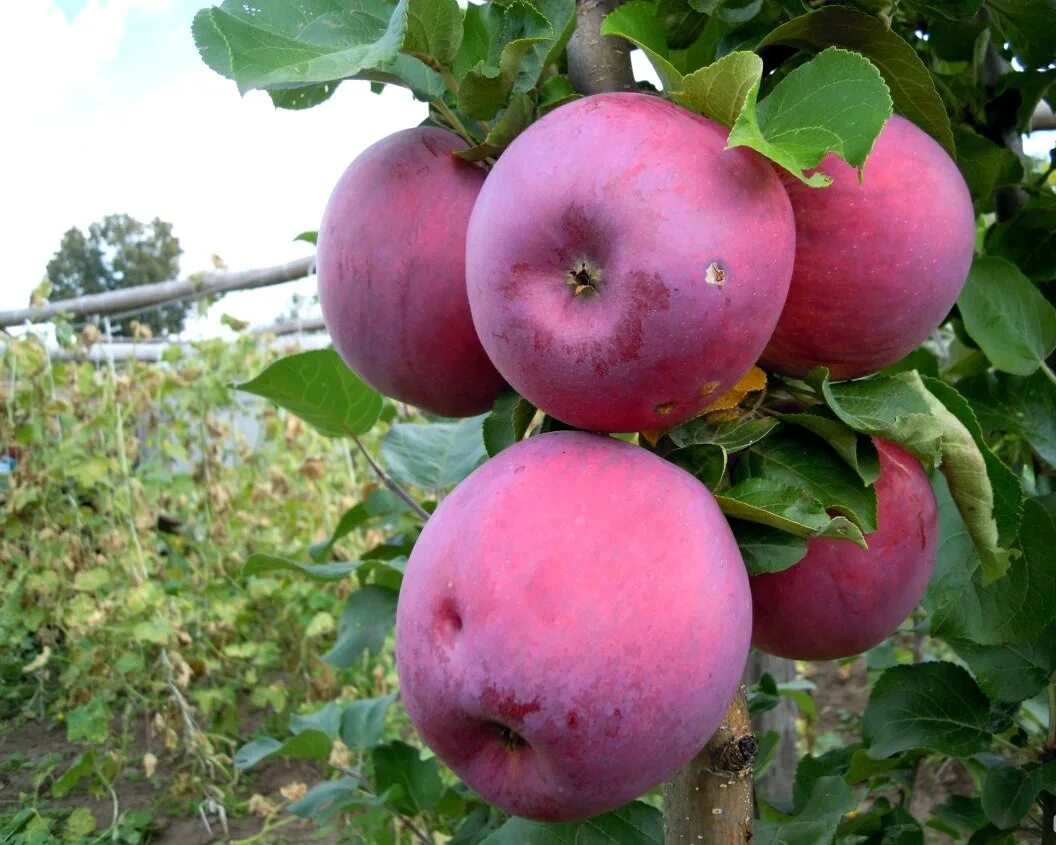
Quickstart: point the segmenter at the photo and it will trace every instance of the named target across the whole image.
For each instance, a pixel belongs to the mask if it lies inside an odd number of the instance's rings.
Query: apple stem
[[[665,784],[663,792],[666,845],[704,842],[710,845],[745,845],[753,839],[754,805],[753,766],[758,747],[749,716],[745,686],[742,685],[723,717],[722,724],[703,750]]]

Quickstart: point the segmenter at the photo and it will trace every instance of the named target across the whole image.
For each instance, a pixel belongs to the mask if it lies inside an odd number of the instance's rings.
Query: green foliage
[[[820,171],[807,175],[803,172],[818,166],[825,152],[832,151],[860,170],[892,108],[887,87],[875,66],[860,54],[831,47],[809,62],[793,70],[777,84],[766,99],[757,104],[758,85],[750,91],[729,136],[729,147],[747,146],[762,153],[813,187],[824,187],[832,178]]]
[[[125,214],[114,214],[90,225],[86,233],[75,226],[63,235],[59,248],[48,263],[45,273],[51,287],[50,299],[56,301],[159,282],[176,277],[179,272],[180,242],[173,234],[171,224],[156,218],[147,225]],[[156,308],[138,315],[113,321],[112,330],[128,337],[137,336],[134,321],[158,335],[182,331],[187,308],[178,302]]]

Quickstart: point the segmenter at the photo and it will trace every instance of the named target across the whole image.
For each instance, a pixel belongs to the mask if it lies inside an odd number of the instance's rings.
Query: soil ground
[[[195,810],[193,800],[178,801],[170,797],[170,782],[160,775],[163,763],[159,767],[159,775],[152,779],[121,777],[114,786],[120,810],[152,809],[155,813],[153,834],[149,841],[153,845],[212,845],[216,843],[235,843],[264,833],[265,819],[253,813],[227,809],[228,832],[225,836],[215,813],[208,818],[214,833],[209,833]],[[0,813],[18,808],[24,795],[32,795],[34,778],[43,768],[53,764],[56,776],[65,770],[84,749],[69,744],[62,728],[50,728],[31,722],[9,728],[0,728]],[[282,788],[299,782],[310,786],[319,779],[319,768],[313,764],[297,761],[274,760],[261,764],[237,790],[244,796],[243,807],[251,795],[258,794],[279,807],[283,804]],[[111,795],[85,795],[82,789],[63,799],[50,799],[49,781],[40,792],[40,808],[86,808],[93,813],[100,830],[110,825],[113,811]],[[281,829],[254,840],[254,845],[285,845],[289,843],[332,843],[332,838],[318,836],[311,825],[296,822],[283,825]],[[21,762],[16,768],[10,764],[13,759]]]

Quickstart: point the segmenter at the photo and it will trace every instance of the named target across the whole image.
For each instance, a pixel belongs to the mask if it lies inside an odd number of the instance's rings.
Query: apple
[[[818,169],[833,178],[830,187],[814,189],[788,175],[782,176],[795,213],[797,234],[795,268],[786,305],[761,362],[770,369],[800,378],[819,365],[827,367],[834,381],[870,375],[898,361],[919,346],[950,311],[965,281],[972,261],[976,221],[969,191],[956,164],[936,141],[905,118],[895,115],[887,121],[866,161],[862,175],[833,154],[826,155]]]
[[[583,818],[618,807],[669,777],[708,742],[738,686],[750,643],[751,605],[747,575],[736,543],[711,493],[688,473],[642,449],[602,435],[565,431],[534,436],[501,452],[462,482],[432,514],[408,561],[397,610],[396,653],[403,703],[424,741],[473,789],[508,813],[549,821]]]
[[[794,258],[794,222],[786,194],[770,164],[749,149],[725,149],[728,128],[655,96],[630,92],[588,96],[552,111],[517,137],[492,169],[474,207],[467,235],[467,279],[473,319],[489,357],[508,382],[533,404],[571,426],[596,431],[631,431],[669,427],[694,415],[734,385],[754,365],[771,334],[786,296]]]
[[[922,598],[934,566],[939,538],[937,504],[928,477],[917,459],[899,447],[874,438],[879,455],[880,475],[875,485],[877,500],[877,531],[865,535],[867,551],[844,539],[810,539],[806,556],[789,569],[750,578],[754,616],[753,645],[766,653],[799,660],[830,660],[858,654],[884,641],[899,625]]]
[[[367,149],[348,166],[330,197],[318,235],[317,264],[319,294],[324,319],[335,347],[347,365],[364,380],[384,394],[443,416],[471,416],[487,410],[504,385],[479,343],[471,318],[465,284],[464,242],[470,214],[486,173],[458,159],[451,153],[467,145],[461,138],[443,129],[419,127],[392,134]]]

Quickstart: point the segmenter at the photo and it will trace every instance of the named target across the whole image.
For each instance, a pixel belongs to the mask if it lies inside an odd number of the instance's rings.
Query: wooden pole
[[[664,785],[665,845],[693,845],[700,842],[709,845],[743,845],[752,841],[754,816],[753,766],[757,751],[757,744],[749,716],[745,689],[743,685],[725,713],[721,726],[705,747],[692,761]]]
[[[307,277],[314,272],[314,255],[272,267],[232,272],[213,272],[197,274],[184,278],[82,296],[36,307],[0,312],[0,327],[46,322],[62,315],[75,318],[93,315],[108,316],[143,310],[150,307],[176,301],[188,301],[237,290],[245,290],[284,283]]]

